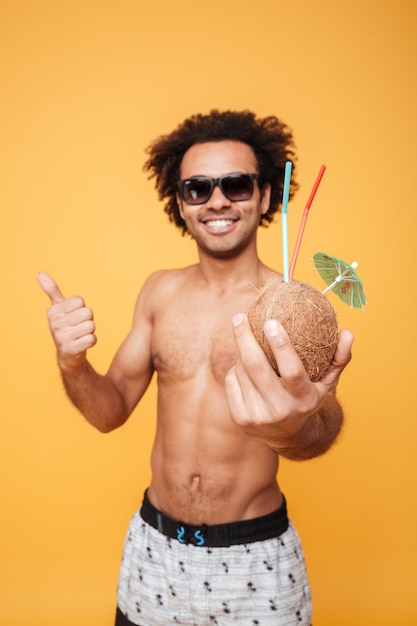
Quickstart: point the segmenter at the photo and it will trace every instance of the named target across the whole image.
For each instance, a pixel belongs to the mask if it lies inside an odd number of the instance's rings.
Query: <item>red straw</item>
[[[323,164],[320,169],[317,177],[307,202],[304,210],[301,222],[293,255],[290,266],[289,275],[289,280],[291,282],[294,271],[295,265],[297,260],[300,247],[306,223],[311,205],[326,168]]]

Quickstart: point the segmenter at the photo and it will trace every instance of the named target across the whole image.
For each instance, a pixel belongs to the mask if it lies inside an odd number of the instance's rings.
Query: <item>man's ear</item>
[[[262,214],[266,214],[268,210],[270,205],[271,185],[268,183],[262,188],[261,193],[261,212]]]
[[[177,191],[176,195],[176,199],[179,211],[181,217],[185,222],[184,217],[182,205],[182,201],[179,193]]]

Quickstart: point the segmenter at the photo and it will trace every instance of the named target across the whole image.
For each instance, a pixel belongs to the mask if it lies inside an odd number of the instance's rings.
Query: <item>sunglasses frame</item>
[[[254,180],[259,179],[259,174],[243,172],[232,172],[234,173],[226,174],[217,178],[213,178],[206,176],[195,176],[185,179],[179,179],[178,186],[181,199],[187,204],[193,206],[204,204],[209,200],[213,193],[216,186],[218,186],[225,197],[232,202],[244,201],[249,199],[252,197],[254,190]],[[245,176],[249,178],[251,186],[250,189],[250,193],[246,196],[237,200],[230,198],[223,188],[223,181],[226,179],[239,177],[240,176]],[[193,180],[210,181],[210,190],[207,196],[204,200],[192,201],[191,202],[184,197],[184,187],[186,183]]]

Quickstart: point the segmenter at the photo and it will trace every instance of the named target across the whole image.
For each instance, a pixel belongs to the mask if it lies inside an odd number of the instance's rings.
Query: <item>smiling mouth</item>
[[[218,219],[214,220],[209,220],[205,222],[205,225],[214,230],[221,230],[226,228],[233,224],[236,220],[228,219]]]

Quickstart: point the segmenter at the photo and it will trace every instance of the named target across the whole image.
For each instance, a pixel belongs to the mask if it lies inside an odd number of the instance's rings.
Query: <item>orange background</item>
[[[416,208],[415,204],[416,88],[416,3],[410,0],[299,0],[259,0],[251,5],[233,0],[213,0],[209,3],[126,0],[3,0],[0,5],[1,91],[0,105],[1,143],[1,307],[2,353],[0,379],[1,451],[0,622],[6,626],[112,626],[118,569],[125,532],[149,479],[149,455],[155,424],[155,386],[122,429],[105,436],[94,431],[65,399],[45,318],[47,300],[35,281],[38,270],[49,270],[67,295],[82,294],[95,312],[99,341],[89,358],[103,372],[129,327],[136,295],[147,274],[159,268],[195,262],[194,245],[169,223],[143,170],[144,149],[157,135],[170,131],[189,114],[215,108],[251,108],[261,115],[276,114],[293,128],[298,147],[300,191],[289,208],[290,249],[294,242],[305,201],[322,162],[328,167],[313,205],[295,276],[320,287],[310,259],[317,248],[350,261],[357,260],[369,302],[365,312],[350,309],[331,295],[342,325],[355,332],[354,358],[338,391],[346,413],[346,426],[340,442],[326,457],[304,463],[283,462],[281,480],[292,516],[303,538],[314,598],[314,626],[408,626],[417,623],[416,566],[417,553],[415,360]],[[260,232],[260,254],[266,262],[281,268],[280,222]]]

